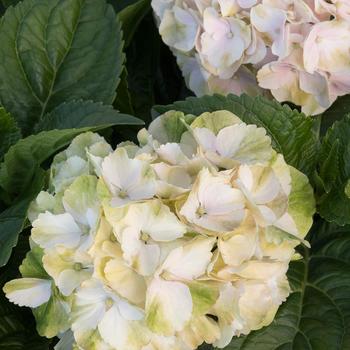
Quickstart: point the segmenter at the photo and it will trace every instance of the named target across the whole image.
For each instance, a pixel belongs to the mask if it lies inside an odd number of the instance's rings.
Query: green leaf
[[[289,273],[289,278],[294,291],[280,309],[275,319],[271,325],[244,337],[234,339],[225,350],[324,350],[344,350],[350,348],[350,242],[349,233],[345,233],[311,252],[313,254],[306,253],[304,260],[292,263]]]
[[[109,104],[113,102],[124,60],[120,24],[115,15],[114,9],[103,0],[25,0],[13,8],[9,7],[0,23],[0,99],[5,107],[15,118],[25,134],[29,133],[34,124],[39,121],[42,117],[63,102],[80,99],[92,100]]]
[[[123,113],[127,113],[134,114],[134,107],[133,109],[132,101],[129,89],[127,68],[125,66],[121,76],[121,80],[117,90],[117,96],[113,104],[117,110],[121,111]]]
[[[114,110],[112,106],[103,105],[102,103],[95,103],[91,101],[84,101],[80,100],[61,104],[61,105],[45,116],[36,126],[36,131],[48,131],[54,129],[67,129],[93,127],[101,124],[101,123],[113,125],[144,125],[143,121],[130,115],[122,114]]]
[[[324,112],[322,116],[321,129],[321,133],[324,135],[334,122],[341,120],[344,116],[350,113],[350,95],[346,95],[338,98],[328,110]]]
[[[131,5],[136,3],[139,0],[107,0],[107,2],[111,4],[114,8],[117,13],[124,9],[125,8]]]
[[[140,25],[138,30],[135,34],[131,43],[126,52],[126,64],[128,72],[128,85],[133,107],[136,115],[147,122],[151,121],[150,111],[155,102],[155,83],[158,78],[156,71],[159,64],[159,57],[160,55],[159,48],[161,40],[154,22],[153,16],[149,13],[144,19]]]
[[[18,240],[18,236],[25,226],[28,208],[32,200],[40,191],[43,187],[45,178],[43,170],[37,169],[33,180],[27,188],[27,193],[24,194],[24,198],[20,200],[15,204],[11,206],[1,213],[0,214],[0,266],[4,266],[8,261],[11,254],[12,248],[16,246]]]
[[[125,46],[128,47],[139,25],[145,16],[151,9],[150,4],[150,0],[141,0],[129,5],[123,9],[117,14],[122,24],[123,35],[125,42]]]
[[[189,114],[199,115],[205,112],[211,112],[221,110],[227,110],[232,112],[245,122],[249,124],[255,124],[266,129],[271,138],[274,149],[278,152],[283,154],[288,164],[293,166],[308,175],[312,174],[315,168],[318,141],[317,136],[313,129],[314,123],[313,119],[302,114],[295,110],[291,110],[287,105],[281,105],[277,102],[268,100],[262,97],[253,98],[246,95],[239,97],[232,95],[225,96],[218,95],[197,98],[191,97],[184,101],[165,106],[155,106],[153,110],[153,115],[156,116],[170,110],[177,110]]]
[[[324,154],[325,158],[322,164],[320,164],[320,168],[319,175],[322,180],[323,188],[327,193],[329,193],[337,178],[339,174],[339,140],[336,140],[331,146],[329,150],[328,154]]]
[[[7,7],[16,5],[20,0],[2,0],[0,1],[5,8],[7,8]]]
[[[323,140],[319,160],[319,177],[323,180],[325,191],[319,200],[319,212],[322,217],[331,222],[341,225],[350,224],[350,199],[347,194],[348,190],[348,182],[350,178],[350,116],[346,116],[342,121],[335,122],[333,126],[329,129]]]
[[[0,293],[1,295],[2,288],[7,281],[20,277],[19,270],[18,269],[30,248],[29,245],[29,240],[27,236],[23,235],[20,236],[16,247],[13,251],[11,256],[8,262],[5,267],[0,267]]]
[[[21,133],[17,126],[15,121],[10,114],[6,113],[5,109],[0,107],[0,161],[2,161],[4,154],[9,150],[10,146],[17,142],[21,137]]]

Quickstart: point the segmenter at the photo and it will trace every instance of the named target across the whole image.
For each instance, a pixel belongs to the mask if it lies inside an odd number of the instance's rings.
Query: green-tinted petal
[[[55,207],[56,204],[55,197],[48,192],[44,191],[41,191],[36,198],[30,205],[30,206],[28,210],[28,214],[27,214],[30,221],[32,222],[37,218],[39,214],[44,212],[47,211],[53,211]]]
[[[32,250],[27,253],[26,257],[19,268],[21,273],[23,277],[49,279],[49,276],[45,270],[43,266],[42,258],[44,253],[43,249],[38,246],[34,246]]]
[[[61,295],[56,288],[54,288],[51,297],[48,302],[33,310],[34,315],[36,320],[37,328],[39,334],[46,337],[51,338],[62,332],[66,331],[70,326],[69,317],[70,311],[70,304],[69,300]]]
[[[185,284],[171,281],[166,281],[159,279],[155,279],[150,285],[147,292],[146,303],[146,321],[149,328],[154,332],[161,335],[169,336],[174,335],[177,331],[181,331],[191,319],[193,305],[190,290]]]
[[[100,334],[98,330],[96,329],[97,330],[79,331],[74,332],[74,335],[77,342],[77,347],[72,349],[77,350],[85,349],[92,350],[113,350],[113,348],[103,341]],[[64,350],[68,350],[66,349],[61,349]]]
[[[66,154],[67,158],[74,156],[78,156],[86,160],[87,160],[86,150],[95,144],[100,143],[106,143],[105,139],[96,133],[91,132],[88,132],[81,134],[74,138],[69,147],[64,151]]]
[[[38,307],[48,301],[51,295],[51,282],[50,280],[34,278],[19,278],[6,283],[3,290],[7,297],[11,302],[16,304],[20,306],[25,306],[29,307],[34,308]]]
[[[228,111],[222,110],[217,111],[210,113],[211,112],[206,112],[202,114],[193,121],[191,125],[192,128],[207,128],[212,131],[216,136],[220,130],[226,127],[236,124],[242,123],[241,119],[234,114]]]
[[[73,156],[59,163],[53,163],[51,167],[50,184],[57,193],[64,190],[78,177],[85,174],[89,174],[89,165],[87,161],[82,158],[78,156]]]
[[[182,134],[187,130],[185,123],[189,124],[193,121],[195,117],[191,115],[185,115],[181,112],[173,111],[169,111],[155,119],[150,125],[148,129],[153,138],[163,144],[170,142],[180,142]]]
[[[193,312],[194,316],[198,316],[206,314],[216,302],[219,296],[219,288],[217,284],[206,281],[193,281],[187,284],[190,290],[192,298],[193,304]]]
[[[313,216],[315,212],[315,200],[313,190],[306,175],[305,175],[296,169],[290,166],[290,171],[291,175],[292,183],[291,193],[289,197],[289,205],[288,212],[293,219],[296,225],[298,231],[298,235],[300,238],[304,238],[308,232],[312,225],[313,220]]]
[[[273,154],[273,150],[271,146],[271,141],[270,137],[266,135],[266,130],[263,128],[259,128],[255,125],[247,125],[243,123],[240,123],[221,129],[218,134],[216,139],[218,153],[223,157],[231,159],[239,162],[242,164],[266,163],[270,160]],[[222,164],[225,165],[224,159]],[[229,161],[226,165],[230,165]],[[226,167],[230,169],[230,166]]]
[[[73,215],[76,220],[83,224],[93,227],[97,220],[99,212],[99,203],[97,193],[97,177],[90,175],[84,175],[79,177],[68,187],[64,193],[63,199],[63,203],[66,210]]]

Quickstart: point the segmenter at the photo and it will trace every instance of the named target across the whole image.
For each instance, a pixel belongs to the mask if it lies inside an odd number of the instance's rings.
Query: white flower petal
[[[11,302],[16,304],[20,306],[25,306],[35,308],[45,303],[50,299],[51,295],[51,286],[52,282],[50,280],[46,280],[35,278],[19,278],[6,283],[3,290],[7,297]]]
[[[211,251],[216,240],[212,238],[197,238],[182,246],[170,252],[161,269],[179,278],[190,280],[197,278],[205,273],[211,259],[212,255]]]
[[[120,312],[117,304],[114,304],[105,314],[103,318],[99,324],[98,328],[102,338],[110,345],[115,348],[119,350],[139,350],[142,346],[146,344],[147,340],[145,329],[140,326],[137,321],[128,321],[122,316]]]
[[[55,215],[48,212],[39,215],[37,219],[33,222],[32,237],[33,241],[39,245],[43,248],[53,248],[57,245],[63,245],[67,247],[76,247],[80,240],[82,234],[81,230],[71,215],[67,213]]]

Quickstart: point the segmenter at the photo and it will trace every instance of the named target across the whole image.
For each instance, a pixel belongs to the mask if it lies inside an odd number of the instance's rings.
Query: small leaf
[[[121,11],[123,9],[131,5],[136,3],[139,0],[107,0],[107,2],[111,4],[114,8],[117,13]]]
[[[145,16],[151,9],[150,4],[150,0],[138,0],[138,1],[129,5],[123,9],[117,14],[122,24],[123,35],[125,42],[125,46],[128,47],[138,27],[142,20]]]
[[[127,69],[125,66],[123,72],[121,76],[121,80],[117,90],[117,96],[113,104],[114,104],[115,108],[120,111],[124,113],[129,113],[134,114],[134,110],[128,84],[128,74]]]
[[[335,122],[324,137],[319,158],[319,176],[323,181],[325,189],[325,193],[320,197],[319,204],[319,212],[322,217],[331,222],[341,225],[350,224],[350,199],[347,193],[350,176],[350,116],[346,116],[342,121]]]
[[[44,185],[44,171],[40,169],[36,169],[36,175],[30,186],[27,187],[27,193],[25,193],[22,199],[12,206],[8,208],[0,214],[0,266],[4,266],[8,261],[11,254],[12,248],[16,246],[18,240],[18,236],[23,229],[25,225],[27,215],[27,211],[31,201],[40,191]]]
[[[0,23],[0,99],[5,107],[14,117],[26,136],[35,123],[39,121],[42,117],[63,102],[80,99],[92,100],[109,104],[113,102],[124,60],[120,24],[112,7],[103,0],[26,0],[7,10]]]
[[[340,120],[346,115],[350,113],[350,95],[345,95],[347,96],[338,97],[338,98],[329,109],[324,112],[322,116],[321,128],[321,132],[323,135],[327,132],[328,128],[332,126],[333,123]]]
[[[268,100],[262,97],[253,98],[246,95],[239,97],[232,95],[226,97],[218,95],[197,98],[191,97],[184,101],[179,102],[166,106],[155,106],[153,110],[153,115],[156,116],[170,110],[182,111],[186,114],[190,114],[199,115],[205,112],[211,112],[221,110],[227,110],[232,112],[245,122],[249,124],[255,124],[261,127],[265,128],[272,140],[272,144],[276,151],[283,154],[288,164],[293,166],[308,175],[312,174],[315,168],[318,141],[317,136],[313,129],[314,125],[314,120],[295,110],[291,110],[287,105],[281,105],[277,102]]]
[[[21,137],[21,133],[17,126],[15,121],[4,109],[0,107],[0,161],[2,161],[4,155],[12,145],[18,141]]]

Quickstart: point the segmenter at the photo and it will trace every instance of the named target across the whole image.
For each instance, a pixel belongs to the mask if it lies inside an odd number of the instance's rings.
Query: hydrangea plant
[[[141,130],[138,135],[139,146],[129,141],[119,144],[115,150],[100,135],[90,132],[77,136],[68,148],[55,157],[50,170],[50,183],[47,191],[42,191],[31,204],[28,215],[32,224],[31,249],[20,267],[22,277],[8,282],[4,288],[7,298],[16,304],[32,308],[40,334],[49,337],[57,336],[61,338],[55,349],[180,350],[195,349],[204,342],[223,348],[235,337],[259,329],[271,323],[280,305],[289,296],[290,288],[286,274],[290,261],[300,257],[295,249],[300,243],[308,245],[304,238],[311,226],[314,209],[313,193],[306,176],[286,163],[282,155],[275,152],[265,129],[243,123],[235,114],[225,111],[203,114],[197,117],[170,110],[153,121],[148,129]]]
[[[338,96],[342,96],[350,93],[350,62],[349,58],[350,14],[350,4],[348,0],[178,0],[152,0],[152,4],[163,40],[171,49],[175,55],[189,88],[199,96],[215,93],[227,94],[232,93],[239,95],[243,92],[253,95],[269,92],[279,101],[289,101],[301,107],[306,114],[315,115],[321,113],[331,106]]]

